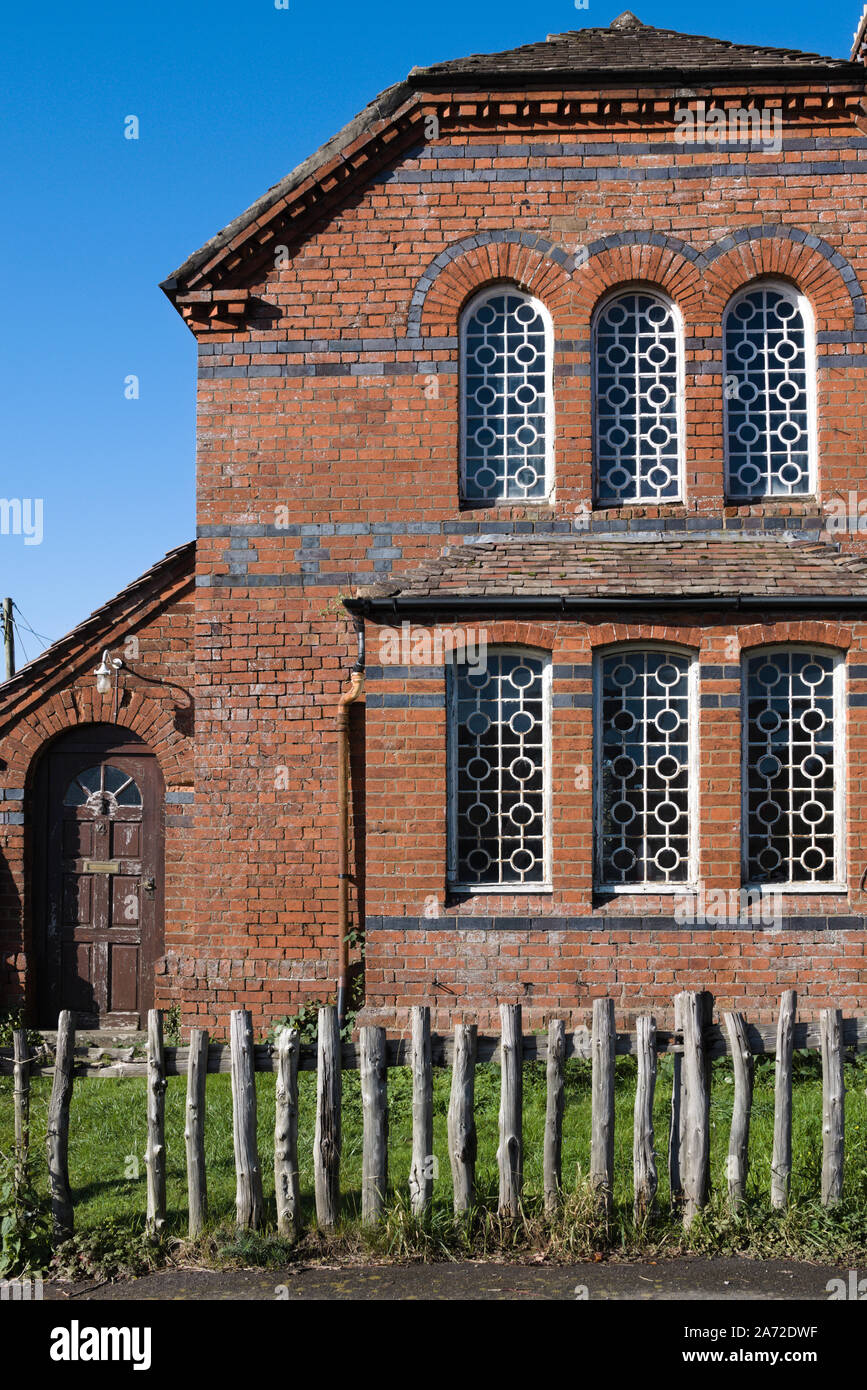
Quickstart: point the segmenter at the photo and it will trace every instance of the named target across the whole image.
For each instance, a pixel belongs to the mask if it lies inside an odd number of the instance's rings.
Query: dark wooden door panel
[[[138,974],[139,952],[138,945],[126,945],[112,944],[110,947],[111,957],[110,991],[109,1008],[111,1013],[126,1012],[138,1012]]]
[[[119,822],[115,821],[111,827],[111,839],[110,856],[122,859],[141,859],[141,833],[142,827],[140,822],[123,821]]]
[[[92,884],[90,879],[81,875],[64,873],[62,888],[62,924],[64,928],[80,926],[91,923],[93,919],[92,910]]]

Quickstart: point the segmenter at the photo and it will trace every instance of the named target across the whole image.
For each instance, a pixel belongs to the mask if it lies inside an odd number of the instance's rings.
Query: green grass
[[[773,1127],[773,1065],[757,1064],[750,1144],[750,1176],[747,1209],[737,1222],[728,1217],[725,1200],[725,1163],[734,1089],[728,1062],[714,1064],[711,1113],[713,1203],[687,1236],[668,1214],[667,1138],[673,1062],[661,1057],[655,1105],[660,1215],[650,1228],[636,1230],[632,1223],[632,1117],[636,1068],[631,1058],[617,1059],[615,1221],[603,1232],[586,1202],[590,1133],[590,1064],[567,1062],[562,1178],[569,1203],[555,1241],[540,1219],[545,1098],[544,1065],[527,1063],[524,1070],[525,1241],[555,1253],[578,1253],[605,1245],[622,1250],[692,1248],[768,1253],[771,1249],[830,1258],[867,1250],[867,1064],[847,1064],[845,1193],[841,1207],[828,1213],[819,1206],[821,1163],[821,1079],[815,1054],[795,1057],[792,1198],[788,1214],[771,1213],[767,1197]],[[107,1223],[121,1223],[140,1231],[145,1209],[145,1079],[87,1079],[75,1083],[71,1108],[69,1161],[78,1233],[95,1232]],[[454,1248],[446,1125],[450,1072],[436,1069],[434,1090],[434,1150],[439,1166],[432,1214],[424,1229],[407,1217],[405,1200],[411,1152],[411,1079],[407,1069],[389,1071],[389,1158],[392,1201],[378,1249],[397,1254],[447,1253]],[[230,1077],[216,1074],[207,1080],[206,1147],[210,1231],[225,1230],[233,1221],[235,1192]],[[347,1072],[343,1076],[342,1225],[345,1238],[358,1238],[362,1134],[359,1073]],[[493,1212],[497,1194],[496,1160],[500,1069],[488,1064],[477,1069],[476,1108],[479,1148],[477,1184],[480,1207]],[[182,1237],[187,1227],[183,1136],[185,1079],[170,1077],[166,1094],[167,1190],[170,1233]],[[300,1074],[299,1151],[305,1226],[314,1227],[312,1156],[315,1112],[315,1074]],[[257,1075],[259,1141],[268,1225],[275,1222],[273,1171],[274,1075]],[[36,1189],[46,1191],[45,1127],[50,1085],[48,1078],[34,1078],[31,1103],[32,1174]],[[13,1148],[11,1078],[0,1080],[0,1154],[8,1156]],[[481,1215],[485,1247],[500,1240],[489,1216]],[[254,1263],[256,1240],[237,1247]]]

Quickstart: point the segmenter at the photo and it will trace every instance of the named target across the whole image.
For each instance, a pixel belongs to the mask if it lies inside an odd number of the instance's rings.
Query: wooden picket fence
[[[149,1013],[146,1060],[135,1060],[132,1049],[78,1049],[70,1013],[60,1014],[54,1058],[29,1050],[23,1029],[15,1032],[13,1056],[0,1054],[0,1072],[14,1072],[16,1174],[27,1171],[30,1076],[54,1075],[47,1125],[48,1175],[55,1235],[59,1240],[72,1233],[74,1217],[68,1170],[69,1113],[74,1078],[147,1076],[147,1230],[158,1237],[166,1227],[166,1163],[164,1097],[168,1075],[187,1075],[185,1138],[190,1237],[203,1231],[207,1208],[204,1132],[206,1074],[231,1072],[237,1224],[256,1229],[263,1222],[262,1176],[257,1141],[255,1072],[277,1072],[274,1171],[279,1233],[293,1240],[301,1231],[298,1149],[298,1069],[317,1071],[317,1103],[313,1158],[316,1214],[320,1227],[335,1227],[340,1211],[341,1071],[360,1069],[363,1120],[362,1221],[373,1225],[383,1216],[388,1183],[388,1067],[412,1068],[412,1149],[408,1192],[413,1215],[423,1219],[433,1197],[433,1066],[452,1066],[448,1134],[455,1216],[464,1217],[474,1205],[476,1148],[474,1085],[476,1063],[493,1061],[501,1067],[498,1213],[506,1220],[519,1214],[523,1190],[522,1062],[546,1061],[547,1088],[543,1159],[544,1207],[553,1217],[562,1199],[561,1161],[566,1059],[592,1061],[590,1182],[601,1213],[611,1214],[614,1188],[614,1086],[616,1054],[634,1054],[637,1060],[633,1155],[635,1217],[644,1220],[653,1208],[658,1182],[653,1114],[658,1054],[673,1053],[674,1073],[668,1148],[668,1172],[672,1199],[687,1226],[708,1201],[710,1186],[710,1060],[730,1053],[734,1072],[734,1102],[726,1171],[729,1203],[736,1210],[745,1199],[755,1054],[775,1053],[775,1115],[769,1197],[775,1209],[787,1207],[792,1162],[792,1061],[795,1047],[821,1050],[823,1083],[822,1203],[832,1205],[842,1196],[844,1148],[844,1049],[867,1051],[867,1019],[844,1020],[840,1009],[823,1009],[817,1025],[795,1022],[797,997],[793,989],[782,994],[777,1028],[751,1025],[737,1011],[724,1014],[724,1028],[711,1023],[713,996],[703,991],[676,995],[673,1033],[657,1029],[652,1016],[640,1016],[634,1033],[615,1032],[613,1000],[600,997],[593,1004],[592,1026],[567,1033],[563,1020],[551,1019],[546,1035],[522,1035],[521,1005],[500,1006],[500,1036],[478,1036],[476,1024],[457,1024],[452,1038],[431,1035],[429,1008],[412,1008],[410,1038],[387,1039],[384,1027],[363,1027],[357,1044],[341,1043],[335,1009],[319,1009],[317,1044],[301,1045],[297,1030],[284,1029],[274,1045],[255,1045],[249,1012],[231,1012],[229,1045],[210,1045],[207,1030],[192,1029],[189,1048],[164,1048],[162,1013]]]

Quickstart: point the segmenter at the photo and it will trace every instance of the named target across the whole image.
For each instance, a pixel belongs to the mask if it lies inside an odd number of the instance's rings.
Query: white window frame
[[[678,895],[698,892],[699,886],[699,654],[696,650],[668,642],[634,640],[609,644],[594,650],[593,659],[593,876],[594,892],[607,894]],[[662,651],[687,659],[688,728],[687,732],[689,784],[687,806],[688,828],[688,857],[686,878],[675,883],[650,882],[623,884],[606,882],[602,876],[602,758],[603,742],[602,703],[602,665],[604,660],[619,653],[632,651]]]
[[[489,285],[472,297],[461,311],[459,322],[460,469],[461,501],[469,505],[480,507],[501,505],[520,506],[549,505],[554,499],[554,438],[555,420],[554,397],[554,333],[552,316],[543,302],[510,282],[498,282]],[[469,319],[486,301],[504,294],[515,295],[531,305],[539,312],[543,322],[545,337],[545,468],[544,493],[541,497],[527,498],[502,496],[485,498],[469,497],[467,487],[467,473],[466,326]]]
[[[816,498],[818,486],[817,374],[815,315],[810,300],[791,283],[771,277],[762,277],[751,281],[734,293],[725,306],[722,317],[723,417],[724,478],[725,499],[728,504],[746,506],[757,503],[796,500],[808,501]],[[730,466],[729,402],[725,387],[727,370],[726,351],[726,329],[729,316],[739,302],[757,289],[773,289],[788,298],[801,311],[804,327],[804,364],[806,387],[808,473],[808,491],[794,493],[754,493],[747,496],[733,496],[731,489]]]
[[[458,712],[457,691],[457,667],[467,665],[453,654],[446,667],[447,707],[447,883],[449,890],[462,894],[516,894],[549,893],[553,891],[552,874],[552,652],[517,644],[495,644],[486,649],[490,655],[523,655],[542,662],[543,834],[543,879],[536,883],[502,882],[495,884],[462,883],[458,878],[458,770],[457,747]]]
[[[686,500],[685,433],[685,359],[683,315],[676,301],[655,286],[636,282],[619,284],[601,298],[594,310],[591,325],[591,389],[592,407],[591,411],[594,507],[603,510],[621,507],[644,507],[651,505],[683,504]],[[605,309],[616,299],[631,294],[645,294],[663,303],[671,311],[676,341],[676,385],[677,473],[678,488],[676,495],[663,498],[637,496],[623,500],[601,498],[599,489],[600,467],[597,430],[598,420],[598,322]]]
[[[746,648],[741,654],[741,695],[740,702],[741,736],[741,874],[743,889],[762,893],[821,894],[847,891],[846,845],[847,841],[846,815],[847,811],[846,780],[846,656],[841,650],[814,643],[786,642]],[[755,658],[793,650],[812,653],[832,658],[834,689],[834,829],[835,871],[833,880],[818,882],[791,882],[758,883],[749,878],[748,693],[748,664]]]

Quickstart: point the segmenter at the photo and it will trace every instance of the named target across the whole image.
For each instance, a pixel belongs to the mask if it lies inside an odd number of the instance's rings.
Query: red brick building
[[[65,1005],[89,1023],[134,1024],[152,1000],[221,1027],[231,1005],[251,1007],[258,1027],[336,989],[343,894],[355,965],[363,936],[365,1017],[396,1021],[410,1002],[430,1001],[439,1028],[464,1015],[488,1024],[497,1002],[522,1000],[530,1027],[554,1010],[577,1020],[597,993],[666,1018],[676,988],[711,987],[720,1003],[769,1018],[781,988],[796,985],[809,1012],[829,1003],[862,1012],[867,998],[867,794],[860,763],[867,746],[867,417],[867,94],[861,37],[851,62],[647,28],[628,13],[606,28],[556,35],[521,49],[415,69],[178,269],[163,287],[199,342],[198,535],[0,689],[4,1000],[47,1025]],[[341,858],[338,707],[342,697],[350,766],[346,855]]]

